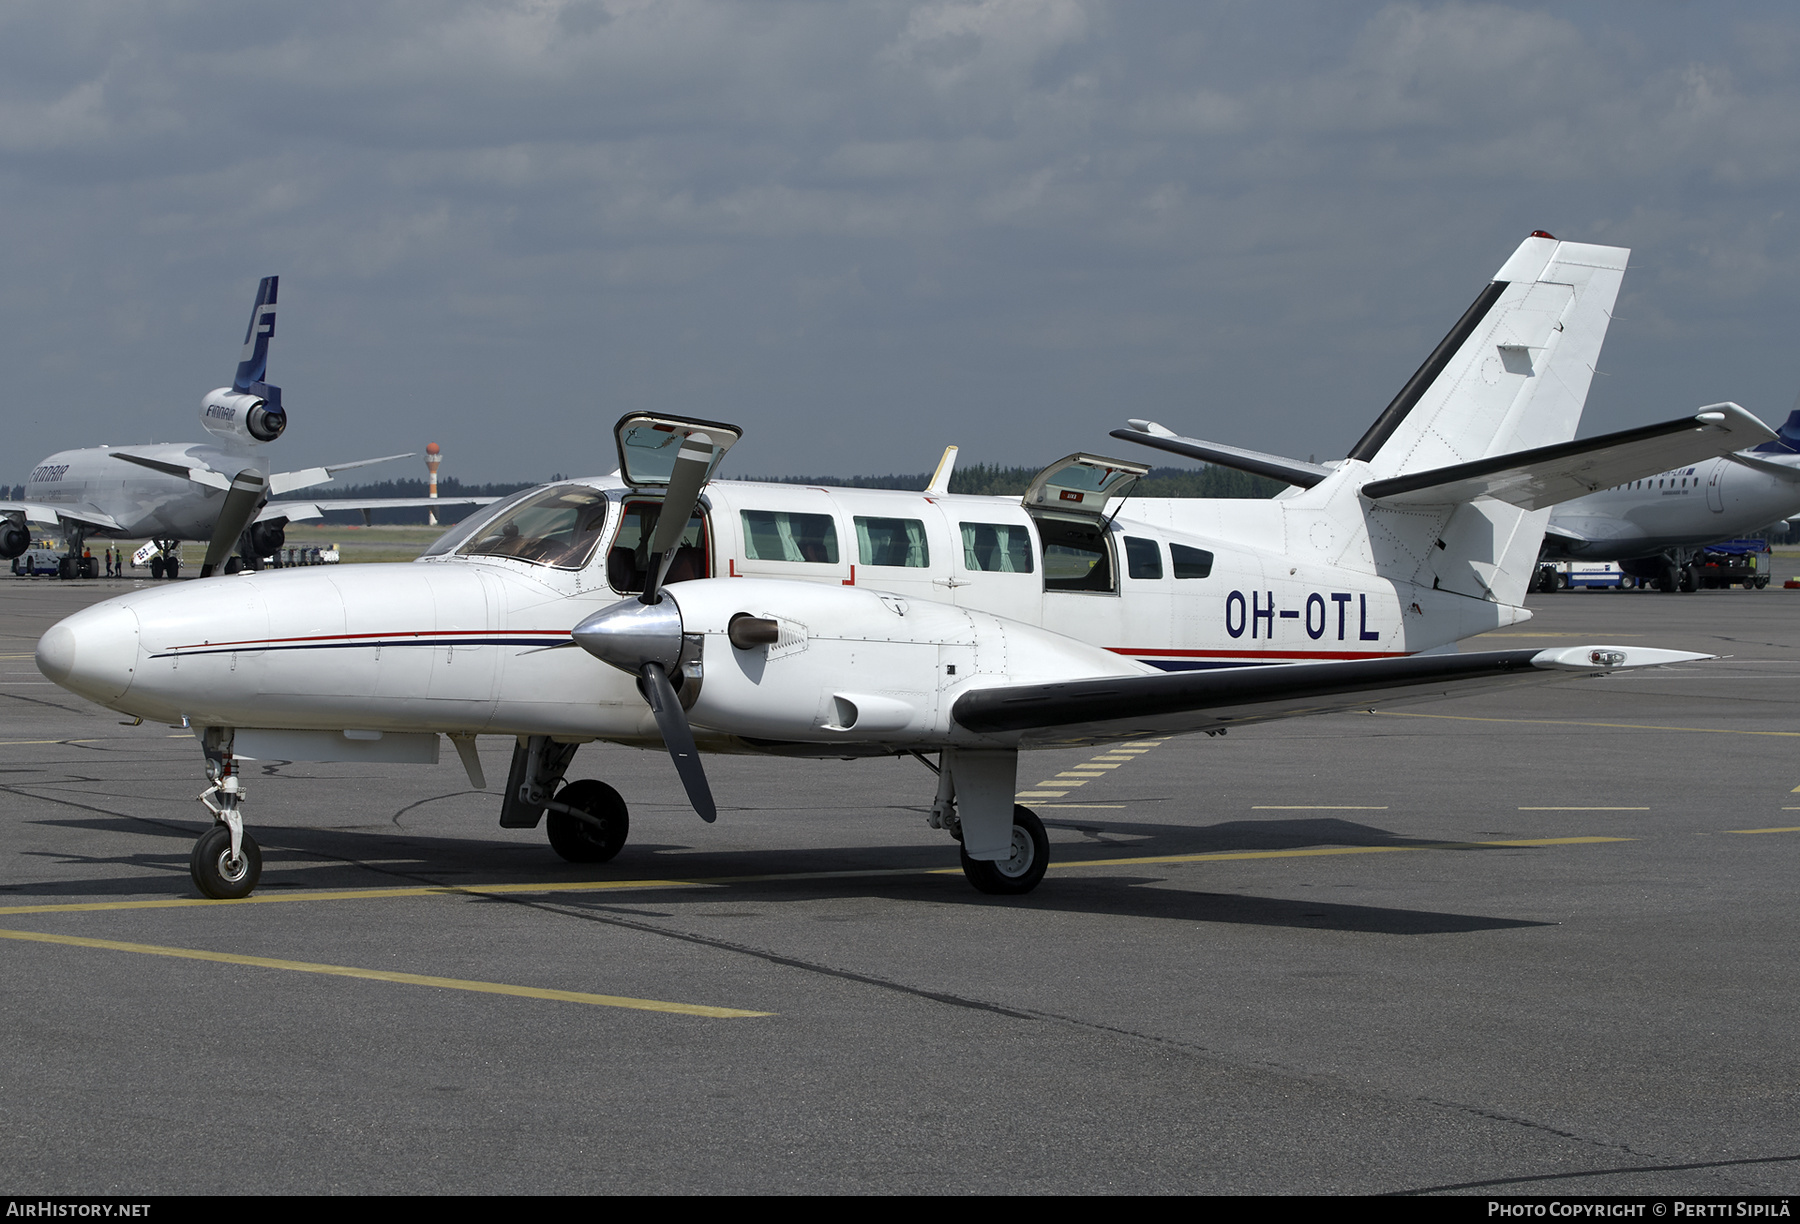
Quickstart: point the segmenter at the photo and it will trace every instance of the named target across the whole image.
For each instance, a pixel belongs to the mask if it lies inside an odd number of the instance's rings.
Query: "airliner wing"
[[[295,471],[273,473],[269,479],[271,497],[324,483],[332,479],[336,473],[412,457],[413,453],[400,454],[328,465]]]
[[[322,517],[325,513],[356,510],[363,513],[366,521],[375,510],[425,507],[440,508],[452,506],[487,505],[500,499],[494,497],[459,496],[455,497],[425,498],[312,499],[268,502],[253,520],[259,522],[278,518],[290,521],[297,521]]]
[[[1273,665],[979,689],[957,698],[952,713],[956,722],[969,730],[991,734],[1022,733],[1023,746],[1074,743],[1207,731],[1298,716],[1363,710],[1461,696],[1481,689],[1709,659],[1715,656],[1649,648],[1598,645]]]
[[[16,501],[0,501],[0,517],[21,517],[27,522],[58,524],[68,521],[92,528],[113,531],[123,530],[113,517],[91,506],[72,506]]]

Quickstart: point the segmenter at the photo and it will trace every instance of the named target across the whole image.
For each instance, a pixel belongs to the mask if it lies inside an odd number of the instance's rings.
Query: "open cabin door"
[[[614,425],[621,477],[634,493],[625,501],[606,563],[608,585],[621,594],[641,593],[647,584],[652,538],[679,454],[702,446],[712,450],[704,478],[710,482],[728,449],[741,437],[741,428],[721,422],[645,413],[630,413]],[[697,505],[681,538],[665,579],[667,583],[712,576],[711,542],[704,506]]]
[[[1105,518],[1109,501],[1127,496],[1135,482],[1149,471],[1147,466],[1109,458],[1075,453],[1059,460],[1042,470],[1034,477],[1023,498],[1023,506],[1035,516],[1046,515],[1065,516],[1097,524]]]

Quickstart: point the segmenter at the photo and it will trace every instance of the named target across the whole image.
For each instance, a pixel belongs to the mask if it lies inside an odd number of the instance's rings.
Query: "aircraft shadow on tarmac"
[[[1198,892],[1171,885],[1170,872],[1092,875],[1055,872],[1038,891],[1021,898],[986,897],[966,889],[949,846],[876,846],[707,852],[679,843],[634,842],[610,865],[563,863],[540,841],[485,842],[399,831],[262,826],[265,872],[261,893],[414,885],[470,887],[565,880],[730,880],[703,895],[680,885],[604,893],[534,894],[538,900],[602,913],[622,905],[680,902],[701,917],[712,904],[813,902],[829,898],[862,897],[979,907],[1006,906],[1044,912],[1404,935],[1463,933],[1553,924],[1511,918],[1238,894]],[[1334,819],[1238,821],[1202,828],[1108,821],[1102,832],[1133,840],[1108,846],[1119,858],[1311,848],[1321,846],[1446,847],[1444,842],[1397,836],[1372,826]],[[42,825],[176,841],[182,849],[93,858],[70,852],[26,852],[68,863],[136,869],[127,874],[0,885],[0,900],[193,895],[186,876],[190,841],[200,828],[96,816],[42,821]],[[1062,861],[1104,862],[1095,843],[1059,843]],[[1084,831],[1100,828],[1090,822],[1052,822],[1050,827]],[[1465,853],[1520,848],[1453,845]],[[304,880],[282,877],[296,867],[304,870]]]

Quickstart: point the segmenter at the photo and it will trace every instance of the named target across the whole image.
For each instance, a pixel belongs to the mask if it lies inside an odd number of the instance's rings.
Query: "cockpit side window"
[[[580,569],[587,563],[599,546],[607,516],[608,503],[605,494],[586,486],[566,485],[540,490],[480,526],[457,551],[459,555],[509,558],[562,569]]]
[[[662,506],[661,501],[631,500],[624,503],[620,526],[607,557],[608,585],[621,594],[641,593],[646,587],[650,547]],[[707,525],[704,512],[697,508],[680,540],[664,581],[670,584],[709,576]]]
[[[536,488],[527,488],[510,495],[489,506],[479,507],[447,530],[419,555],[426,557],[452,554],[473,534],[487,524],[502,516],[518,503],[530,497],[536,492]]]

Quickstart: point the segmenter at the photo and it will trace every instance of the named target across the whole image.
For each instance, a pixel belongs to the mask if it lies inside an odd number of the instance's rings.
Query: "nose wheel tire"
[[[966,878],[978,891],[992,895],[1021,895],[1032,891],[1043,878],[1049,862],[1048,839],[1041,821],[1029,808],[1016,804],[1014,811],[1011,852],[1009,858],[998,861],[974,860],[961,849],[961,862]]]
[[[219,823],[200,836],[194,847],[190,868],[195,885],[205,896],[215,899],[238,899],[248,896],[259,882],[262,865],[260,848],[247,831],[242,835],[239,855],[234,859],[231,854],[231,830]]]
[[[581,780],[566,785],[555,797],[557,801],[587,814],[587,819],[554,810],[548,811],[546,822],[549,841],[555,852],[570,863],[604,863],[615,857],[626,843],[630,831],[627,805],[615,789],[598,780]]]

